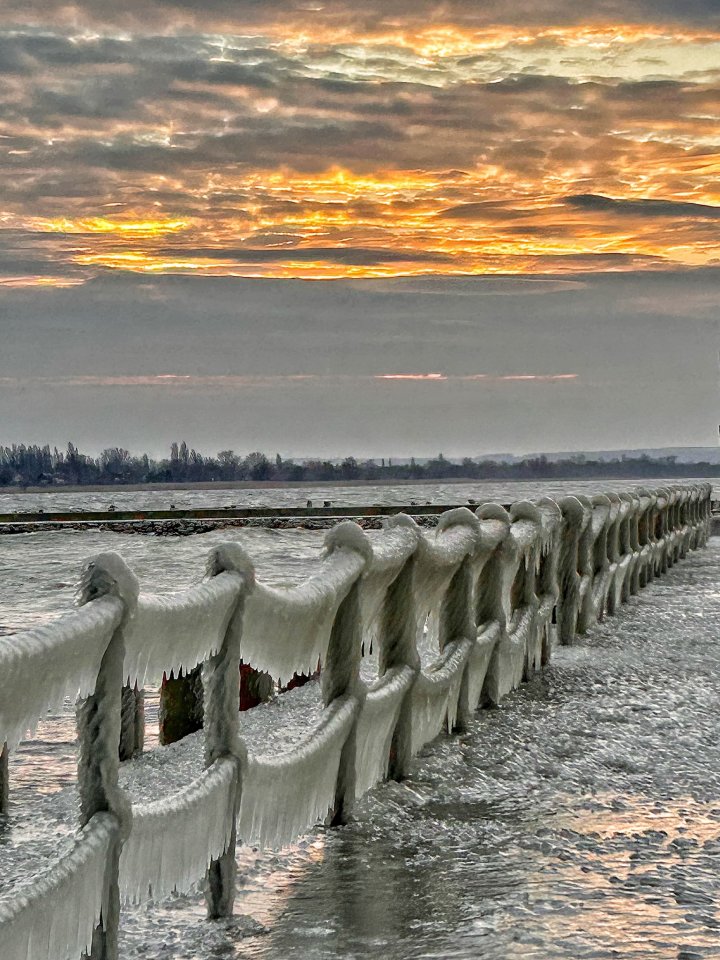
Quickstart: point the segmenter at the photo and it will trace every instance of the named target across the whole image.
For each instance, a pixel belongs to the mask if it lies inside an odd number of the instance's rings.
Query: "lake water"
[[[0,635],[45,622],[70,607],[81,565],[89,556],[107,550],[119,551],[137,573],[143,590],[155,593],[180,590],[202,579],[205,555],[213,545],[224,540],[241,540],[256,561],[259,576],[273,583],[288,582],[306,576],[312,562],[318,556],[324,534],[300,529],[276,531],[231,528],[190,537],[135,536],[105,531],[50,531],[0,537]],[[575,492],[591,494],[604,490],[623,490],[645,485],[660,485],[659,480],[650,482],[600,481],[540,483],[511,482],[445,483],[414,485],[281,488],[232,490],[196,489],[177,491],[48,492],[40,494],[0,493],[0,513],[63,510],[103,510],[113,503],[117,509],[164,509],[175,503],[176,508],[238,506],[304,506],[307,498],[318,504],[327,499],[338,505],[425,503],[510,502],[545,495],[559,497]]]
[[[327,960],[331,958],[486,958],[490,960],[610,958],[687,960],[720,956],[720,666],[720,542],[714,539],[709,548],[688,558],[573,647],[557,649],[546,673],[507,698],[499,709],[480,712],[466,735],[438,740],[423,751],[406,782],[380,785],[360,804],[355,822],[339,830],[317,829],[299,843],[275,854],[240,849],[241,883],[233,919],[207,925],[199,893],[128,911],[123,919],[122,960],[211,960],[216,957]],[[318,556],[323,534],[305,531],[227,530],[186,538],[162,538],[75,531],[0,537],[0,625],[8,632],[52,619],[68,607],[82,559],[104,549],[118,549],[138,573],[144,590],[180,590],[202,577],[204,554],[219,539],[240,539],[256,559],[260,576],[277,584],[305,577]],[[7,875],[14,845],[41,836],[49,856],[72,827],[75,748],[70,705],[65,716],[45,721],[13,760],[11,818],[0,830],[0,858]],[[494,496],[470,484],[467,497],[507,501],[549,490],[502,486]],[[457,485],[443,485],[448,502],[462,502]]]

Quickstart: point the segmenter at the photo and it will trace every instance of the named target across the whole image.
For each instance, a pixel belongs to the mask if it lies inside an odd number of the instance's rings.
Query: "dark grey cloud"
[[[455,261],[452,255],[439,252],[413,249],[389,249],[385,247],[371,248],[347,246],[343,247],[289,246],[277,249],[226,246],[218,247],[166,246],[161,248],[156,252],[163,257],[179,256],[215,259],[221,260],[225,259],[248,263],[273,263],[289,261],[306,262],[320,261],[353,265],[373,265],[381,263],[411,262],[445,264]]]
[[[70,7],[65,0],[6,0],[5,17],[23,20],[65,18],[96,23],[136,24],[142,21],[177,25],[206,23],[208,28],[223,24],[233,24],[239,32],[256,30],[265,24],[282,23],[290,18],[309,27],[315,22],[333,22],[371,29],[388,22],[438,23],[457,22],[480,27],[496,24],[526,26],[541,24],[572,24],[580,22],[668,22],[705,26],[720,21],[716,0],[597,0],[589,7],[567,0],[533,0],[532,4],[519,4],[510,0],[492,0],[483,4],[473,0],[395,0],[390,4],[382,0],[367,0],[362,4],[350,3],[345,0],[322,6],[308,4],[302,0],[205,0],[200,8],[194,0],[150,0],[120,4],[107,0],[79,0]]]
[[[567,197],[565,201],[568,205],[581,210],[606,212],[623,215],[647,217],[686,217],[708,219],[720,219],[720,207],[700,203],[654,199],[639,199],[635,200],[617,199],[595,194],[581,194]]]
[[[719,270],[650,274],[578,274],[545,279],[543,295],[528,299],[527,287],[539,281],[514,277],[313,283],[289,281],[106,276],[67,290],[6,290],[0,303],[0,319],[5,337],[0,376],[13,378],[12,388],[0,385],[0,442],[75,442],[98,449],[115,442],[132,449],[163,450],[172,437],[184,437],[200,450],[274,448],[292,454],[472,454],[511,447],[516,450],[710,443],[716,432],[716,298]],[[167,373],[202,376],[317,374],[321,380],[274,388],[162,390],[139,386],[107,387],[42,386],[29,378],[107,377]],[[567,385],[399,384],[352,378],[384,373],[431,371],[450,374],[578,373],[578,380]],[[347,374],[350,379],[332,381],[334,374]]]

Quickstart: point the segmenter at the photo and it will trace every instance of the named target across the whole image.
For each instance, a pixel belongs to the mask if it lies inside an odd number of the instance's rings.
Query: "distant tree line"
[[[177,482],[202,483],[217,481],[273,481],[302,482],[425,480],[532,480],[600,478],[717,477],[720,467],[707,461],[691,463],[678,462],[676,457],[652,458],[646,455],[610,460],[595,460],[580,456],[562,460],[550,460],[543,456],[531,457],[515,462],[470,459],[450,460],[441,455],[421,462],[346,458],[341,461],[310,459],[297,462],[277,455],[272,458],[257,450],[242,457],[231,450],[222,450],[213,457],[198,453],[184,442],[172,444],[169,458],[156,460],[147,455],[135,456],[120,447],[106,448],[97,458],[83,454],[71,442],[63,452],[49,446],[25,445],[0,446],[0,487],[137,484]]]

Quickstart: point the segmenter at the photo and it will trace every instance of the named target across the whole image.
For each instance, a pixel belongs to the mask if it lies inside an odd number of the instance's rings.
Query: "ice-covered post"
[[[522,679],[528,681],[541,664],[542,658],[542,642],[540,636],[540,624],[538,619],[539,601],[537,594],[537,576],[542,546],[542,514],[536,505],[530,501],[522,500],[514,503],[509,511],[512,524],[523,522],[531,524],[534,532],[531,541],[521,555],[517,575],[520,579],[521,589],[518,606],[529,612],[531,620]]]
[[[475,619],[479,629],[495,623],[498,625],[499,639],[489,664],[485,680],[484,693],[491,704],[496,705],[503,694],[497,666],[498,651],[508,630],[508,624],[511,614],[511,599],[512,577],[516,564],[516,554],[510,535],[511,522],[509,513],[499,504],[490,502],[479,506],[475,512],[480,521],[498,521],[502,529],[501,539],[483,566],[476,585],[475,606]]]
[[[82,605],[102,596],[115,596],[123,602],[123,616],[107,647],[99,669],[94,692],[77,706],[77,724],[79,745],[78,784],[80,803],[80,825],[85,826],[96,813],[105,812],[112,814],[118,820],[118,834],[109,851],[105,877],[105,894],[100,922],[94,931],[90,956],[94,960],[118,960],[118,932],[120,912],[119,883],[119,860],[123,843],[131,830],[131,806],[118,784],[119,752],[121,715],[121,694],[123,685],[124,627],[136,608],[139,591],[138,581],[119,555],[105,552],[90,561],[84,569],[78,592],[78,603]]]
[[[237,818],[242,786],[242,772],[247,755],[239,734],[240,662],[240,646],[245,599],[255,582],[254,566],[238,543],[226,542],[211,551],[208,560],[207,573],[212,577],[229,571],[237,575],[237,599],[233,608],[220,649],[203,664],[202,675],[204,694],[205,765],[210,768],[218,759],[230,757],[236,761],[237,775],[234,809],[226,849],[219,858],[212,860],[207,871],[205,893],[208,918],[213,919],[231,916],[235,897],[236,863],[235,859]]]
[[[6,741],[0,751],[0,815],[7,815],[9,806],[9,753]]]
[[[701,485],[701,490],[699,500],[699,535],[697,545],[699,547],[705,546],[709,535],[712,512],[711,498],[712,494],[712,486],[709,482]]]
[[[481,534],[480,520],[467,508],[461,507],[442,514],[437,527],[438,534],[452,526],[460,525],[468,527],[475,537],[475,545],[462,561],[452,578],[443,598],[440,613],[438,642],[441,653],[452,642],[465,640],[475,643],[477,635],[474,605],[474,584],[475,556],[480,546]],[[472,716],[472,711],[469,704],[468,671],[466,667],[462,680],[458,700],[455,729],[464,731]]]
[[[615,492],[610,492],[605,495],[610,504],[609,522],[607,528],[607,553],[609,564],[614,568],[606,596],[606,612],[610,617],[616,613],[616,588],[615,581],[619,574],[619,566],[621,558],[620,541],[620,525],[624,516],[620,497]]]
[[[354,722],[341,753],[331,823],[337,825],[347,822],[350,815],[355,792],[357,722],[366,690],[360,679],[360,670],[362,651],[362,625],[359,594],[361,574],[372,561],[372,548],[367,537],[359,525],[351,521],[344,521],[331,530],[325,538],[325,552],[328,557],[340,550],[350,550],[356,553],[361,561],[357,576],[337,609],[332,627],[325,661],[321,675],[323,701],[326,707],[339,698],[354,698],[357,702]]]
[[[637,496],[630,493],[621,493],[621,499],[628,504],[626,520],[622,528],[622,538],[621,547],[623,554],[629,556],[629,569],[623,587],[623,602],[627,601],[629,597],[638,593],[639,589],[640,546],[639,539],[639,517],[641,506],[641,501]]]
[[[462,507],[442,513],[437,528],[438,534],[453,526],[467,526],[475,535],[477,547],[467,554],[454,574],[446,590],[441,606],[438,639],[441,653],[449,643],[462,639],[475,639],[477,630],[473,606],[473,579],[472,575],[473,557],[479,543],[481,531],[479,519],[467,508]]]
[[[679,559],[685,559],[689,548],[690,535],[689,514],[691,492],[690,488],[684,487],[680,493],[678,512],[678,520],[681,535],[679,545]]]
[[[541,664],[546,666],[551,654],[551,636],[549,624],[558,622],[558,606],[560,594],[559,574],[561,533],[563,522],[563,515],[557,502],[549,497],[543,497],[536,502],[542,518],[542,537],[540,547],[540,565],[536,580],[536,592],[542,608],[550,602],[549,619],[545,622]]]
[[[572,644],[578,629],[578,620],[580,613],[580,589],[581,577],[579,571],[579,550],[580,540],[587,518],[587,512],[576,496],[567,496],[558,501],[563,518],[563,523],[560,535],[559,558],[559,585],[558,638],[560,643],[565,645]]]
[[[163,677],[160,694],[159,711],[159,738],[161,745],[169,745],[202,728],[204,717],[204,709],[202,679],[202,667],[198,666],[186,672],[180,670],[177,676]]]
[[[390,669],[406,666],[418,677],[421,665],[416,643],[417,629],[414,588],[416,572],[416,560],[414,552],[404,563],[398,575],[390,585],[385,595],[380,624],[379,675],[383,676]],[[412,757],[411,736],[411,697],[412,685],[403,698],[391,744],[388,773],[389,779],[402,780],[407,774]],[[410,527],[419,536],[419,527],[408,515],[400,514],[384,520],[385,529],[399,526]]]
[[[591,628],[595,621],[595,614],[593,600],[594,568],[594,540],[593,521],[594,511],[593,504],[590,498],[583,494],[577,494],[576,498],[584,509],[586,515],[580,536],[578,547],[578,572],[580,576],[581,590],[580,603],[577,624],[577,634],[584,634]]]
[[[611,511],[612,505],[608,497],[603,494],[597,494],[591,498],[593,514],[599,514],[600,520],[596,525],[592,519],[591,524],[594,528],[592,605],[594,620],[602,621],[605,615],[608,592],[610,569],[610,564],[608,552],[608,537],[611,520]]]
[[[144,744],[145,725],[144,702],[144,691],[138,688],[137,683],[133,686],[127,684],[122,688],[121,713],[121,727],[119,751],[119,759],[124,762],[142,753]]]
[[[638,572],[637,579],[639,588],[644,588],[650,579],[651,557],[652,546],[650,532],[651,522],[652,494],[645,488],[640,488],[635,492],[639,498],[638,517],[638,539],[640,551],[640,558],[637,566]]]

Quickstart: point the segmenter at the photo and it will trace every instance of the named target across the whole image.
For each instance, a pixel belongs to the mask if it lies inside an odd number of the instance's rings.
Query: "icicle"
[[[245,662],[277,679],[286,680],[295,674],[312,674],[316,669],[319,660],[324,660],[334,617],[340,604],[365,565],[365,558],[355,549],[336,549],[323,563],[319,572],[295,587],[277,588],[258,583],[246,600],[241,645],[241,654]]]
[[[244,581],[239,573],[229,571],[222,573],[183,593],[159,596],[145,595],[139,598],[136,615],[128,623],[125,633],[125,655],[124,674],[127,682],[141,686],[148,680],[160,677],[163,672],[189,670],[218,651]]]
[[[528,640],[534,627],[534,611],[526,607],[513,629],[502,634],[495,647],[487,673],[486,688],[490,702],[497,705],[505,695],[521,684],[526,661]]]
[[[480,630],[476,640],[471,649],[467,664],[468,702],[468,708],[471,713],[479,707],[485,680],[493,653],[500,637],[500,626],[496,621]]]
[[[85,697],[93,691],[101,661],[108,643],[123,614],[123,603],[115,597],[104,597],[88,603],[79,610],[48,625],[29,631],[0,638],[0,743],[6,739],[11,750],[46,712],[59,710],[66,698]]]
[[[477,517],[464,507],[442,513],[435,535],[423,537],[417,550],[413,590],[415,601],[417,646],[424,662],[433,663],[440,654],[438,642],[440,608],[449,585],[459,566],[467,556],[474,556],[480,548],[482,541],[481,524]]]
[[[217,761],[188,787],[169,797],[151,803],[134,805],[132,831],[123,848],[120,861],[120,887],[123,900],[138,903],[149,898],[159,900],[175,891],[186,892],[203,877],[211,859],[220,857],[226,848],[232,825],[235,795],[238,779],[238,764],[234,759],[224,758]]]
[[[388,519],[381,539],[373,544],[373,562],[363,575],[360,586],[360,605],[365,654],[371,654],[374,643],[377,639],[378,623],[387,591],[404,564],[416,549],[421,536],[420,529],[415,522],[404,514],[400,514]]]
[[[102,813],[95,815],[79,833],[72,849],[39,878],[35,878],[9,898],[0,898],[0,949],[7,960],[72,960],[89,951],[94,929],[99,921],[105,895],[105,867],[111,845],[117,837],[119,826],[115,816]]]
[[[411,736],[412,752],[416,753],[439,734],[445,725],[447,730],[451,731],[455,724],[459,694],[465,666],[471,650],[471,640],[462,640],[449,643],[445,650],[442,660],[427,672],[421,672],[412,689],[412,731]]]
[[[247,770],[243,775],[238,835],[242,843],[276,848],[292,841],[314,824],[324,819],[334,802],[337,777],[342,748],[350,732],[358,705],[356,699],[342,697],[332,703],[325,711],[320,725],[298,746],[279,756],[252,753],[250,743]]]
[[[355,766],[356,770],[355,794],[358,798],[387,776],[390,749],[403,698],[413,682],[415,674],[409,666],[390,669],[371,686],[367,693],[357,725]]]

